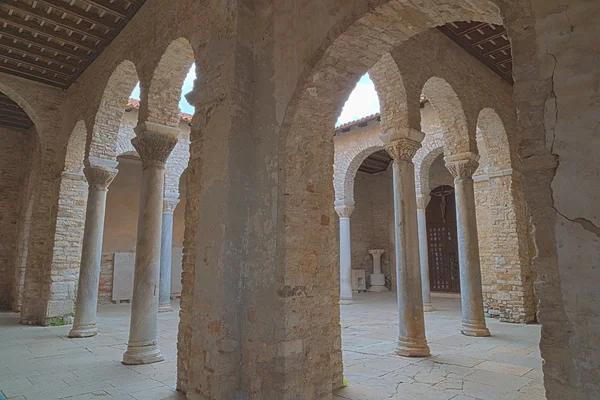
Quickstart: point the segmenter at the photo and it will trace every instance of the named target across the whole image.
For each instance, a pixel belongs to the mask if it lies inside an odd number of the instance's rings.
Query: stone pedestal
[[[414,171],[412,160],[417,150],[421,147],[420,142],[424,137],[423,133],[411,130],[413,139],[405,138],[394,141],[385,147],[393,160],[394,212],[396,265],[398,306],[399,314],[399,334],[396,354],[401,356],[418,357],[429,356],[430,352],[425,336],[425,330],[421,286],[416,207],[416,193]]]
[[[140,193],[140,203],[133,293],[131,309],[131,317],[129,338],[127,350],[123,356],[123,364],[146,364],[162,361],[163,357],[157,345],[157,323],[159,291],[161,234],[162,222],[164,177],[165,164],[177,141],[179,129],[146,122],[136,126],[136,137],[131,141],[142,161],[142,181]]]
[[[351,254],[350,218],[351,215],[354,209],[354,201],[335,201],[335,209],[339,217],[340,223],[340,227],[339,231],[340,237],[340,298],[339,305],[345,305],[352,304],[352,277]]]
[[[426,208],[430,200],[430,196],[419,195],[417,198],[417,215],[419,242],[420,264],[421,273],[422,291],[424,312],[431,312],[436,310],[432,305],[431,300],[429,275],[428,250],[427,229],[426,222]]]
[[[478,166],[479,155],[469,152],[445,157],[446,166],[455,179],[455,189],[457,224],[457,231],[460,277],[462,316],[462,334],[469,336],[490,336],[485,319],[483,301],[477,226],[474,189],[472,176]]]
[[[389,290],[385,285],[385,276],[381,270],[381,255],[386,251],[382,249],[375,249],[373,250],[369,250],[369,252],[372,256],[373,260],[373,274],[370,274],[370,286],[368,291],[373,292],[384,292]]]
[[[90,156],[84,163],[84,173],[89,186],[84,233],[82,247],[81,262],[75,311],[74,324],[68,336],[72,338],[80,338],[93,336],[97,335],[96,317],[102,249],[105,212],[108,187],[118,173],[116,161],[100,159]]]
[[[158,312],[169,312],[173,311],[171,304],[171,277],[172,255],[173,217],[174,210],[179,201],[178,199],[168,198],[163,198],[163,211],[162,218],[161,241],[160,272],[159,297],[159,307]]]

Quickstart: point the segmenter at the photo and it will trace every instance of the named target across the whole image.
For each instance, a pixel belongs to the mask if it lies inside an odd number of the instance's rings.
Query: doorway
[[[431,199],[426,209],[426,213],[429,263],[430,285],[431,291],[442,292],[460,293],[460,277],[458,257],[456,211],[454,188],[446,185],[440,185],[430,192]]]

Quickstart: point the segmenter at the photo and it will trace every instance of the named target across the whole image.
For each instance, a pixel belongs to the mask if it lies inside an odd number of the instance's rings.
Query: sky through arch
[[[373,83],[367,73],[359,80],[344,106],[336,124],[337,126],[380,112],[379,100]],[[183,113],[194,114],[194,107],[188,103],[184,96],[191,91],[196,77],[195,64],[193,64],[189,72],[184,81],[182,88],[182,97],[179,104],[180,109]],[[139,82],[131,96],[134,99],[139,100],[140,96]]]

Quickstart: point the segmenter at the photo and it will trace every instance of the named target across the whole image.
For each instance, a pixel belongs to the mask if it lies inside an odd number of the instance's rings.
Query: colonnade
[[[404,356],[429,356],[429,350],[425,333],[424,312],[435,311],[431,302],[429,276],[428,249],[425,210],[430,199],[429,194],[420,194],[417,198],[413,159],[424,137],[422,132],[410,128],[410,136],[386,144],[386,150],[392,158],[395,243],[395,251],[399,324],[399,330],[396,354]],[[467,336],[491,336],[485,322],[475,203],[475,196],[472,176],[478,166],[479,155],[471,152],[445,156],[446,167],[454,177],[457,209],[457,233],[461,291],[462,325],[461,332]],[[350,216],[354,208],[354,203],[336,201],[335,208],[340,218],[340,304],[348,304],[352,302]]]
[[[141,159],[142,169],[136,252],[129,338],[127,349],[123,356],[123,364],[146,364],[164,360],[157,343],[157,319],[160,301],[161,311],[170,311],[170,282],[173,212],[178,200],[164,197],[165,164],[178,140],[179,129],[154,123],[146,122],[138,125],[135,130],[137,136],[131,141]],[[106,200],[109,185],[117,174],[117,162],[89,157],[85,162],[84,173],[87,179],[89,187],[80,272],[74,325],[68,336],[74,338],[89,337],[97,334],[96,315]]]

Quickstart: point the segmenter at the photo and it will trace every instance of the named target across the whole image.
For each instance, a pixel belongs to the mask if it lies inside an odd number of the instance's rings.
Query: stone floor
[[[541,361],[537,345],[540,333],[539,326],[506,324],[493,320],[488,321],[493,338],[468,338],[460,335],[460,306],[458,298],[434,297],[433,302],[438,311],[426,314],[427,334],[433,356],[425,359],[410,359],[394,356],[397,319],[394,293],[369,293],[357,295],[355,304],[342,307],[342,322],[345,374],[349,386],[336,394],[335,399],[368,400],[390,399],[431,400],[499,399],[524,400],[545,399],[541,382]],[[176,362],[176,340],[178,317],[176,312],[159,315],[160,346],[165,358],[165,362],[143,366],[124,366],[120,361],[128,339],[129,305],[100,306],[99,315],[99,336],[88,339],[67,339],[68,327],[39,327],[18,325],[18,314],[0,313],[0,398],[25,400],[40,399],[122,399],[133,400],[184,399],[175,390]]]

